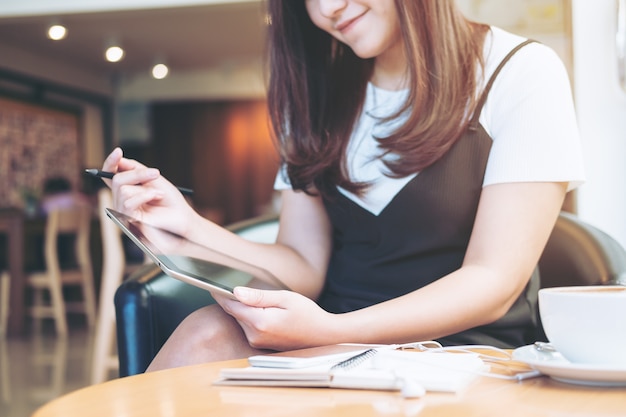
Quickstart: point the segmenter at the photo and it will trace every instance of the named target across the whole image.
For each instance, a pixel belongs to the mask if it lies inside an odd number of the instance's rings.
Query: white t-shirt
[[[551,48],[539,43],[531,43],[518,51],[505,65],[496,79],[481,113],[479,120],[493,141],[486,169],[483,186],[501,183],[524,182],[568,182],[570,190],[581,184],[585,178],[581,144],[567,71],[557,54]],[[399,179],[390,178],[384,175],[386,168],[378,156],[380,152],[375,136],[383,136],[403,121],[398,120],[382,125],[378,117],[390,114],[402,104],[408,91],[389,91],[378,88],[370,83],[367,87],[364,109],[352,135],[348,149],[349,172],[354,181],[368,181],[372,184],[362,198],[340,188],[342,193],[375,215],[379,214],[393,198],[416,174]],[[496,68],[508,53],[526,39],[492,26],[485,43],[485,76],[480,78],[486,83]],[[275,189],[279,190],[291,187],[282,169],[278,174],[275,183]],[[479,85],[477,95],[483,90],[484,85]]]

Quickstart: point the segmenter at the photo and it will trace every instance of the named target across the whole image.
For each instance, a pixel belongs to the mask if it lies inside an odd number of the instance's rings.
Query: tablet
[[[235,287],[240,286],[271,290],[290,289],[266,270],[198,244],[178,235],[150,225],[106,207],[105,211],[108,217],[115,222],[132,241],[169,276],[211,292],[235,299],[233,292]]]

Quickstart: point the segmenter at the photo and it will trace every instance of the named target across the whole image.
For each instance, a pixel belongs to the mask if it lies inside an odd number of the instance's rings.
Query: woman
[[[124,158],[118,148],[105,160],[104,169],[118,172],[111,184],[117,209],[265,268],[281,279],[292,291],[264,291],[247,288],[236,288],[237,301],[218,299],[219,304],[200,309],[183,321],[156,357],[148,370],[251,355],[263,350],[282,350],[344,342],[395,343],[435,339],[445,344],[485,343],[508,348],[533,341],[537,279],[534,269],[558,215],[565,193],[583,180],[581,153],[567,74],[555,53],[539,43],[521,45],[524,39],[495,28],[467,21],[457,10],[453,0],[270,0],[269,52],[271,69],[268,99],[270,114],[283,165],[274,186],[283,193],[277,244],[270,245],[247,242],[199,216],[156,170]]]

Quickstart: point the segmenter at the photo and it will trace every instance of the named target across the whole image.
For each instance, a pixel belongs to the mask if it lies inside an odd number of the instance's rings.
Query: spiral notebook
[[[386,345],[356,344],[336,344],[338,345],[323,346],[276,353],[252,356],[247,359],[252,367],[271,368],[288,368],[292,369],[312,367],[320,365],[332,366],[365,352],[377,348],[384,348]]]
[[[226,368],[221,370],[220,377],[214,384],[221,385],[293,387],[316,387],[385,390],[401,390],[408,378],[420,384],[428,391],[456,392],[464,388],[488,368],[478,355],[467,353],[445,353],[402,351],[394,349],[393,346],[369,345],[337,345],[325,348],[321,355],[314,354],[322,352],[319,347],[281,354],[253,356],[249,360],[251,366],[240,368]],[[274,360],[277,356],[291,359],[290,367],[285,366],[283,360]]]

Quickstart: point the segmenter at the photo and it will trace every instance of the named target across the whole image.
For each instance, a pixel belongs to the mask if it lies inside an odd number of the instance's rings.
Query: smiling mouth
[[[343,21],[337,24],[335,28],[336,30],[343,33],[344,32],[348,30],[359,20],[360,20],[365,13],[362,14],[357,16],[353,18],[346,20]]]

